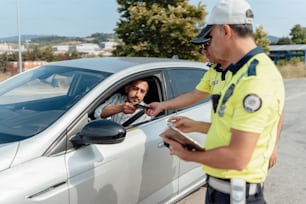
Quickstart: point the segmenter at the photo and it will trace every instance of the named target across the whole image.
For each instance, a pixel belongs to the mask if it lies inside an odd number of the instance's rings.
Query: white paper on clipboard
[[[160,136],[164,138],[165,136],[169,137],[174,140],[181,144],[186,148],[191,151],[204,151],[204,148],[196,141],[190,137],[173,126],[169,124],[168,128],[163,131],[160,135]]]

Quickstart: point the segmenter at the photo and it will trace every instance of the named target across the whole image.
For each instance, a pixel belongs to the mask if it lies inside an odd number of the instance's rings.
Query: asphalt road
[[[268,204],[301,204],[306,202],[306,125],[306,78],[301,78],[299,79],[295,79],[285,80],[286,94],[286,100],[284,112],[284,121],[279,144],[277,164],[270,170],[265,184],[264,195]],[[176,204],[200,204],[204,203],[205,192],[206,188],[202,188],[178,203]]]

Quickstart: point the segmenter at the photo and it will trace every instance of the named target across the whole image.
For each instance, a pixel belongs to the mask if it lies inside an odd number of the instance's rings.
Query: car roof
[[[167,58],[140,57],[103,57],[99,58],[83,58],[74,60],[70,60],[54,62],[47,65],[52,65],[70,67],[86,69],[102,71],[113,73],[119,72],[125,69],[141,65],[148,64],[146,65],[160,64],[172,66],[174,65],[177,66],[182,65],[182,66],[186,65],[200,67],[206,67],[205,63],[196,62],[184,60]]]

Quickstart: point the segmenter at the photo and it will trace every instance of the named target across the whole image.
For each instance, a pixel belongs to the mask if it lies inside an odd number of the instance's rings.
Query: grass
[[[306,67],[305,63],[301,62],[297,62],[299,63],[291,64],[290,64],[278,66],[278,68],[280,71],[284,79],[288,79],[297,78],[306,77]],[[10,73],[4,73],[0,72],[0,81],[2,81],[12,76]]]
[[[301,62],[297,62],[299,63],[291,64],[290,64],[279,66],[278,67],[284,79],[298,78],[305,77],[306,77],[306,67],[305,63]]]

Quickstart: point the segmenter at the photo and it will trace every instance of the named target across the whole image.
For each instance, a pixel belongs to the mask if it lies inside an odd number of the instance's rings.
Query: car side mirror
[[[90,122],[74,137],[71,140],[74,146],[78,146],[92,144],[114,144],[122,142],[125,138],[126,133],[126,129],[122,126],[114,121],[102,119],[103,120],[95,120]]]

